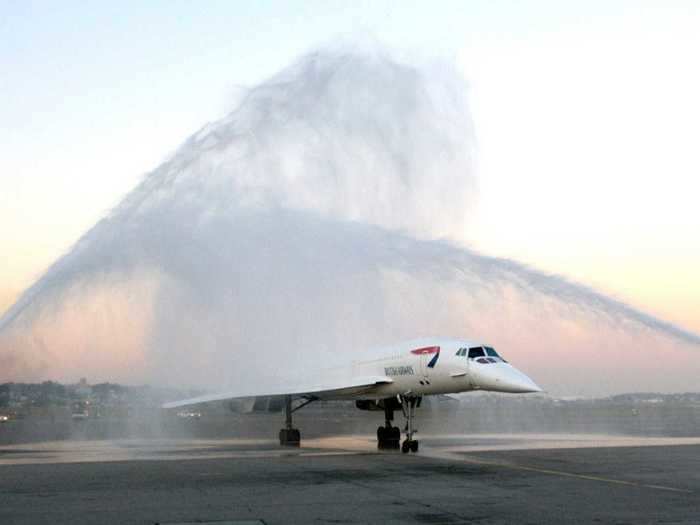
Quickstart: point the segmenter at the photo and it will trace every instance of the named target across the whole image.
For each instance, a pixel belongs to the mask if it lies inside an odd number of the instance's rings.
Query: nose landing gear
[[[420,405],[421,398],[417,396],[410,396],[402,395],[400,398],[402,409],[407,420],[406,427],[406,437],[401,447],[402,453],[417,452],[419,447],[418,445],[418,441],[413,439],[413,436],[416,431],[413,426],[413,420],[415,416],[415,408]]]

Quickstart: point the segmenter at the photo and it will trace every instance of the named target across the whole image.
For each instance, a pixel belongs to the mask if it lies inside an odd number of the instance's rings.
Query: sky
[[[415,60],[439,56],[454,62],[465,75],[478,144],[479,202],[471,223],[465,227],[463,242],[491,254],[512,257],[547,271],[568,276],[700,333],[700,209],[700,156],[696,153],[700,129],[700,70],[695,66],[700,46],[700,9],[696,2],[547,1],[383,2],[123,2],[119,3],[23,2],[0,0],[0,310],[4,310],[60,255],[193,132],[230,111],[242,89],[262,81],[307,50],[345,35],[367,34]]]

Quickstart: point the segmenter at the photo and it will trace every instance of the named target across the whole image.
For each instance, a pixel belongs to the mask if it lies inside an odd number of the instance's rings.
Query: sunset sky
[[[423,61],[438,55],[454,62],[466,77],[478,144],[479,202],[461,240],[488,253],[515,258],[544,270],[568,276],[696,332],[700,332],[700,154],[700,67],[700,8],[697,2],[544,1],[398,2],[166,2],[97,4],[5,1],[0,14],[0,312],[148,172],[198,128],[230,111],[242,88],[261,81],[315,45],[331,41],[338,35],[369,34],[405,55]]]

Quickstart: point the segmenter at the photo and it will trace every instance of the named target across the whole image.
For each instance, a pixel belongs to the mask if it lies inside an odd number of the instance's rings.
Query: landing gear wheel
[[[390,435],[390,439],[392,443],[392,448],[396,449],[400,448],[401,434],[401,430],[397,427],[392,427],[391,430]]]
[[[401,449],[403,453],[407,453],[410,451],[414,453],[418,451],[418,441],[414,440],[410,440],[406,439],[402,444]]]
[[[295,447],[300,447],[300,431],[297,429],[289,429],[285,428],[280,430],[279,435],[280,446]]]
[[[377,428],[377,445],[379,450],[387,448],[386,437],[386,430],[384,426],[381,426]]]
[[[378,449],[382,450],[387,449],[392,450],[400,448],[400,429],[397,427],[386,427],[382,426],[377,428],[377,437]]]

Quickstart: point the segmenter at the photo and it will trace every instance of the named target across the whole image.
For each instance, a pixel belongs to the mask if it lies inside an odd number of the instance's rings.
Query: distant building
[[[79,382],[75,387],[75,394],[80,397],[86,398],[92,395],[92,388],[87,382],[86,378],[81,378]]]

